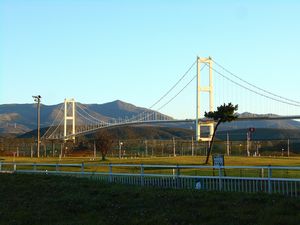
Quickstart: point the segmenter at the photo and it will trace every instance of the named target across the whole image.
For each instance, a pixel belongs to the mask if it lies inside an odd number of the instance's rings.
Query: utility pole
[[[246,145],[247,155],[249,158],[250,154],[250,132],[247,132],[247,140]]]
[[[33,147],[31,143],[30,150],[30,155],[32,159],[33,156]]]
[[[63,151],[64,145],[62,142],[61,144],[60,148],[61,146],[60,153],[59,159],[60,157],[60,160],[63,154]]]
[[[119,159],[121,159],[122,153],[122,148],[123,142],[119,141]]]
[[[193,135],[192,137],[191,144],[192,156],[194,156],[194,144]]]
[[[287,145],[288,143],[287,150],[287,155],[289,158],[290,148],[290,140],[288,139]]]
[[[31,96],[33,97],[35,102],[37,102],[37,156],[39,159],[40,155],[40,108],[41,96],[39,95],[35,96]]]
[[[148,144],[146,139],[145,141],[145,152],[146,158],[148,155]]]
[[[176,151],[175,138],[173,136],[173,154],[174,158],[176,155]]]
[[[229,138],[229,134],[227,131],[227,141],[226,145],[227,149],[227,154],[229,157],[230,153],[230,149]]]
[[[96,159],[96,144],[94,139],[93,149],[94,147],[94,159]]]

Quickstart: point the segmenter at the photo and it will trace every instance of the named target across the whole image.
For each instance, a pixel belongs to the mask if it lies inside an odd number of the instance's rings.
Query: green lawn
[[[51,163],[53,164],[58,163],[62,164],[69,163],[81,164],[83,161],[85,165],[85,171],[102,172],[108,172],[109,168],[106,166],[101,166],[98,164],[106,164],[111,163],[116,164],[152,164],[177,165],[175,164],[184,165],[203,165],[205,158],[203,157],[179,156],[181,157],[163,157],[135,158],[120,159],[118,158],[109,158],[105,161],[102,161],[98,158],[96,159],[84,157],[68,157],[60,159],[56,158],[21,158],[1,157],[2,161],[7,162],[25,162],[29,163],[33,162],[42,163]],[[300,157],[240,157],[235,156],[231,157],[225,157],[225,165],[244,166],[266,166],[270,165],[275,166],[300,166]],[[268,176],[268,170],[248,169],[226,169],[226,176],[243,176],[258,177],[264,175],[264,177]],[[211,176],[219,174],[212,169],[181,169],[180,174],[185,175],[206,175]],[[273,177],[300,178],[300,170],[272,170]],[[141,171],[139,167],[114,167],[112,172],[139,173]],[[175,172],[171,169],[159,169],[145,169],[145,173],[158,173],[171,174]],[[64,167],[63,170],[68,171],[80,171],[80,167]],[[55,167],[37,167],[41,170],[55,170]],[[12,170],[12,166],[2,166],[2,170],[8,169]],[[28,167],[23,166],[18,169],[32,169],[32,166]],[[87,164],[91,164],[95,166],[87,166]]]
[[[0,224],[19,225],[17,224],[44,225],[51,224],[60,225],[81,224],[122,225],[147,224],[151,225],[156,224],[162,225],[167,224],[173,225],[198,224],[210,225],[215,224],[228,224],[232,225],[239,224],[247,225],[260,224],[269,225],[273,224],[280,225],[299,224],[300,218],[300,200],[276,195],[204,192],[193,190],[178,190],[135,187],[101,183],[84,178],[78,178],[55,176],[0,174]]]
[[[56,163],[56,162],[63,163],[79,163],[83,162],[88,163],[113,163],[144,164],[162,164],[199,165],[203,164],[205,160],[205,156],[197,156],[193,157],[189,156],[181,156],[177,157],[158,157],[136,158],[128,158],[124,159],[114,158],[109,158],[105,161],[101,161],[99,157],[94,160],[92,157],[76,157],[54,158],[50,157],[44,158],[35,158],[15,157],[17,158],[9,157],[0,157],[0,161],[11,162],[13,161],[18,162],[33,162]],[[270,165],[277,166],[300,166],[300,157],[251,157],[229,156],[225,156],[225,165],[234,165],[241,166],[245,165],[254,166]]]

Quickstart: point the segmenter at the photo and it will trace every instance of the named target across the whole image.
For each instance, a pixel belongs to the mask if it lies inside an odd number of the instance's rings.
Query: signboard
[[[214,167],[223,167],[224,165],[224,155],[218,154],[215,155],[213,155],[213,167],[214,165],[213,174],[214,174],[215,169],[218,169]],[[225,168],[219,168],[218,171],[218,176],[226,176]]]
[[[213,165],[216,166],[224,166],[224,155],[218,154],[214,155],[213,156]]]

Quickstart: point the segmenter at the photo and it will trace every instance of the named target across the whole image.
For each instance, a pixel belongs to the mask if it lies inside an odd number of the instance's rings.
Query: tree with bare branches
[[[100,151],[101,152],[102,160],[106,160],[106,156],[107,154],[111,149],[113,142],[113,138],[107,131],[103,130],[104,131],[99,131],[99,132],[95,134],[95,145],[96,149]]]

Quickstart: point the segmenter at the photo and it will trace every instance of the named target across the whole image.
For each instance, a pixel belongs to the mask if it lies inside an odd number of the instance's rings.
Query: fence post
[[[272,192],[271,180],[272,176],[272,169],[270,165],[268,167],[268,193],[271,194]]]
[[[2,171],[2,162],[0,160],[0,171]]]
[[[144,186],[144,167],[142,163],[141,166],[140,170],[141,174],[141,186]]]
[[[111,184],[112,180],[112,173],[113,173],[112,169],[112,165],[113,164],[109,163],[109,181]]]
[[[179,188],[180,184],[180,176],[179,178],[180,174],[180,169],[178,163],[176,166],[176,187]]]
[[[33,165],[33,170],[36,171],[36,162],[34,162]]]
[[[56,173],[60,172],[59,171],[59,165],[60,164],[56,163]]]
[[[83,176],[84,173],[84,162],[82,162],[81,167],[81,172]]]
[[[17,170],[17,166],[15,162],[14,163],[14,169],[12,170],[16,171]]]
[[[222,189],[222,185],[223,187],[222,182],[222,172],[221,167],[222,166],[218,165],[218,169],[219,183],[219,191],[223,190]]]

